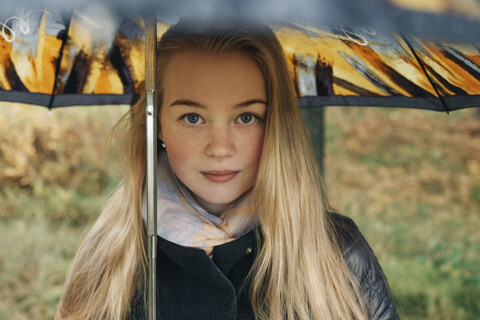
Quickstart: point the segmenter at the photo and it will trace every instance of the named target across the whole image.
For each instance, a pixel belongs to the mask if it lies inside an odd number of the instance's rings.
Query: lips
[[[224,170],[220,171],[215,170],[211,171],[205,171],[201,172],[204,177],[213,182],[217,182],[222,183],[227,182],[233,179],[239,172],[240,171],[230,170]]]

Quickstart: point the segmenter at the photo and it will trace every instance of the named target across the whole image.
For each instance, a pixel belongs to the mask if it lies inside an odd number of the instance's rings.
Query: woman
[[[164,34],[158,45],[157,74],[161,149],[158,164],[158,219],[157,314],[163,319],[398,319],[385,277],[373,253],[353,222],[347,218],[328,212],[315,159],[298,106],[281,46],[271,30],[264,26],[231,22],[211,24],[182,20]],[[122,133],[125,174],[122,184],[113,195],[80,247],[68,276],[56,319],[145,319],[146,258],[144,220],[142,216],[145,176],[145,129],[144,100],[143,96],[117,126]]]

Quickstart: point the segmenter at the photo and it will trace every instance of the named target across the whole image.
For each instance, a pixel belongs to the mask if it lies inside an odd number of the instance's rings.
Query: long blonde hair
[[[157,66],[158,106],[162,105],[163,75],[170,58],[179,51],[194,50],[217,54],[235,51],[245,53],[257,62],[265,81],[268,101],[264,144],[256,183],[253,189],[253,195],[260,214],[260,227],[257,234],[260,250],[250,272],[252,306],[257,319],[366,319],[366,312],[357,284],[346,266],[329,216],[316,161],[297,102],[281,45],[268,27],[256,24],[223,23],[194,23],[190,21],[180,21],[163,35],[158,45]],[[111,198],[93,227],[86,237],[77,253],[67,279],[65,290],[60,303],[57,319],[124,319],[128,314],[132,300],[138,293],[145,290],[146,276],[145,233],[141,210],[142,192],[145,175],[145,132],[144,97],[142,97],[116,128],[123,128],[125,176],[121,185]]]

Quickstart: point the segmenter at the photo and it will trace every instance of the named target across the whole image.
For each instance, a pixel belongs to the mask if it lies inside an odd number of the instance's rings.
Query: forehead
[[[240,99],[250,98],[255,95],[258,98],[266,98],[265,85],[263,76],[256,62],[250,57],[244,53],[238,52],[232,52],[217,54],[206,53],[199,51],[187,51],[174,54],[170,59],[166,68],[163,79],[164,99],[169,100],[182,98],[206,100],[217,99]]]

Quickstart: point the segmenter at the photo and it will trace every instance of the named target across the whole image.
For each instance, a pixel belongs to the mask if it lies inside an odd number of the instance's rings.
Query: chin
[[[203,200],[212,204],[218,205],[227,204],[232,202],[239,198],[239,196],[235,197],[233,196],[229,196],[231,197],[213,197],[215,198],[208,197],[204,198],[202,197]]]
[[[244,192],[236,192],[223,193],[220,191],[225,191],[225,187],[224,187],[220,190],[211,190],[211,192],[206,192],[198,194],[203,200],[213,204],[227,204],[232,202],[238,199],[243,193]]]

